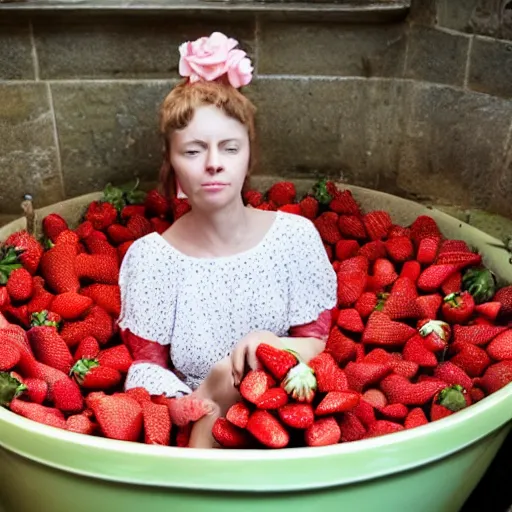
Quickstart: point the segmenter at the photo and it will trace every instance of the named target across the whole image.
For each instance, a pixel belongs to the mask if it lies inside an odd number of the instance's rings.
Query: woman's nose
[[[224,168],[220,165],[208,165],[207,168],[207,172],[211,174],[215,174],[220,172],[224,170]]]
[[[219,153],[215,149],[211,149],[208,154],[208,158],[206,164],[206,168],[207,172],[211,174],[215,174],[223,170],[220,160]]]

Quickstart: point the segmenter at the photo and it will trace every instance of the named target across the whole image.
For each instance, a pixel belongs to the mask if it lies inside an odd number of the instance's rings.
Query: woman
[[[255,153],[254,105],[237,89],[251,81],[252,67],[246,53],[236,48],[238,42],[219,33],[180,46],[180,73],[187,78],[170,92],[161,108],[161,127],[166,149],[161,175],[162,186],[171,200],[185,195],[192,209],[161,235],[151,233],[135,242],[125,256],[120,273],[122,308],[119,324],[123,338],[130,348],[135,360],[127,376],[126,388],[145,387],[152,394],[179,398],[170,402],[171,419],[178,424],[195,421],[188,444],[192,447],[213,447],[212,428],[214,421],[239,399],[237,388],[247,370],[257,368],[256,347],[263,342],[276,347],[294,349],[306,362],[323,350],[330,325],[330,310],[336,305],[336,277],[317,231],[310,220],[289,213],[258,210],[244,206],[242,194],[247,187]]]

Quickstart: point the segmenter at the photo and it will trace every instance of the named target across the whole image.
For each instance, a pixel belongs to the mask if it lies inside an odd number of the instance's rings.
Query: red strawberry
[[[142,431],[143,419],[143,415],[142,408],[135,399],[125,394],[118,394],[113,396],[104,396],[99,398],[92,403],[91,407],[104,435],[108,438],[129,441],[137,441]]]
[[[338,316],[336,322],[338,326],[346,330],[357,333],[360,333],[364,331],[364,325],[362,321],[361,317],[359,313],[356,309],[351,308],[347,309],[339,310]]]
[[[439,364],[434,370],[434,377],[435,377],[451,385],[458,385],[462,386],[466,390],[470,391],[473,385],[471,378],[459,367],[451,362],[447,361]]]
[[[353,305],[357,301],[364,291],[367,281],[367,276],[361,272],[346,274],[339,270],[338,274],[337,297],[339,306],[343,308]]]
[[[282,211],[288,213],[297,215],[301,215],[301,209],[299,205],[300,204],[288,204],[286,205],[280,206],[278,207],[278,211]]]
[[[135,240],[135,234],[127,227],[120,224],[112,224],[107,228],[107,232],[109,237],[112,242],[116,245],[123,243],[127,241]]]
[[[86,435],[92,435],[95,429],[95,425],[91,421],[85,414],[80,414],[69,416],[66,420],[66,428],[68,431]]]
[[[440,249],[439,254],[447,252],[471,252],[468,246],[464,240],[458,240],[449,239],[443,241]]]
[[[254,208],[256,208],[262,204],[264,200],[263,194],[260,192],[256,190],[249,190],[243,193],[243,195],[245,203],[253,207]]]
[[[111,203],[107,202],[93,201],[88,207],[85,215],[85,219],[91,222],[95,230],[101,230],[105,229],[117,220],[118,213],[115,207]]]
[[[269,211],[275,211],[278,209],[277,208],[274,203],[273,203],[269,201],[265,201],[257,207],[256,208],[260,210]]]
[[[244,402],[241,401],[236,403],[228,409],[226,414],[226,418],[229,422],[238,427],[244,429],[246,428],[249,418],[250,414],[250,410]]]
[[[341,432],[339,425],[333,417],[327,417],[319,419],[305,431],[305,441],[307,446],[326,446],[339,443]]]
[[[409,429],[418,427],[429,423],[422,409],[417,407],[410,410],[406,418],[404,423],[405,429]]]
[[[477,380],[476,384],[482,387],[489,394],[493,393],[509,384],[512,380],[512,360],[506,360],[494,364],[488,367],[483,376]]]
[[[84,407],[84,401],[79,387],[73,380],[67,377],[67,378],[59,380],[53,385],[52,392],[52,396],[55,407],[62,412],[69,414],[76,414],[81,412]]]
[[[340,261],[356,256],[359,250],[360,246],[356,240],[340,240],[336,243],[335,250],[336,259]]]
[[[251,370],[244,377],[240,385],[240,393],[244,399],[254,404],[256,404],[259,398],[274,384],[271,377],[263,370]]]
[[[338,214],[331,212],[323,212],[314,222],[315,226],[317,229],[323,241],[328,244],[335,244],[341,239],[341,235],[339,231],[338,224]]]
[[[435,352],[445,350],[451,335],[451,329],[448,323],[438,320],[429,320],[425,319],[418,322],[418,331],[423,340],[424,347],[430,351]]]
[[[152,188],[146,195],[144,203],[145,210],[151,215],[162,217],[166,216],[170,211],[170,204],[166,197],[157,190]]]
[[[121,298],[119,285],[115,284],[104,284],[96,283],[82,288],[81,293],[85,296],[93,300],[97,305],[102,307],[106,311],[115,318],[119,317],[121,308]]]
[[[471,402],[471,403],[475,403],[481,400],[486,396],[484,391],[476,387],[472,387],[470,392]]]
[[[398,278],[393,285],[391,292],[385,301],[385,302],[381,311],[394,320],[408,318],[417,318],[421,316],[421,310],[416,302],[417,296],[416,285],[408,278]]]
[[[280,408],[288,403],[288,396],[285,390],[279,386],[275,388],[270,388],[257,399],[256,405],[259,409],[263,409],[267,410]]]
[[[303,216],[311,220],[315,220],[318,215],[319,211],[319,204],[317,200],[312,196],[307,196],[299,202],[300,209]]]
[[[357,407],[353,411],[353,412],[366,428],[367,428],[376,421],[375,411],[374,407],[363,399],[361,399]]]
[[[397,421],[403,420],[407,417],[408,409],[405,405],[401,404],[392,404],[384,407],[380,409],[380,414],[389,420],[399,420]]]
[[[121,219],[126,220],[135,215],[146,216],[146,213],[151,214],[151,212],[146,212],[146,206],[138,204],[131,204],[123,207],[120,213]]]
[[[140,238],[148,234],[152,231],[152,226],[148,219],[141,215],[134,215],[129,218],[127,223],[127,227],[134,237],[136,239]]]
[[[81,387],[93,390],[108,390],[118,385],[121,381],[121,374],[118,370],[104,366],[100,366],[96,359],[79,359],[71,369],[71,373]]]
[[[379,291],[394,283],[398,277],[395,271],[394,265],[388,260],[383,258],[379,258],[374,262],[373,269],[373,275],[368,278],[367,283],[367,289],[370,291]]]
[[[129,241],[122,244],[118,246],[117,251],[118,258],[121,263],[123,259],[130,246],[133,244],[133,241]]]
[[[378,303],[377,295],[373,292],[364,292],[357,300],[354,307],[356,309],[363,319],[367,319],[374,310]]]
[[[435,260],[440,246],[441,241],[440,237],[436,236],[428,236],[421,239],[418,243],[418,247],[416,256],[416,260],[423,265],[428,265],[432,264]]]
[[[52,301],[50,308],[65,320],[74,320],[83,316],[90,308],[93,302],[89,297],[73,292],[65,292],[65,293],[57,295]]]
[[[340,215],[338,221],[338,225],[340,233],[347,238],[366,239],[366,233],[364,225],[360,217],[355,215]]]
[[[268,199],[274,203],[278,206],[282,206],[288,204],[293,203],[295,199],[296,195],[296,191],[295,186],[293,182],[282,181],[274,184],[270,188],[267,193]]]
[[[111,258],[117,259],[118,257],[116,248],[109,243],[105,234],[99,231],[93,231],[89,236],[84,239],[84,242],[88,250],[92,254],[99,254],[112,257]]]
[[[177,428],[176,441],[176,446],[179,447],[188,447],[189,443],[190,436],[192,428],[192,423],[188,423],[184,426],[180,427]]]
[[[458,271],[464,268],[479,265],[481,262],[481,255],[470,252],[444,252],[438,256],[436,263],[438,265],[455,265]]]
[[[341,442],[347,442],[356,441],[362,439],[366,433],[366,428],[356,415],[352,413],[348,412],[343,415],[342,419],[339,423],[340,430],[341,436]]]
[[[410,227],[411,237],[412,240],[418,243],[420,242],[420,240],[426,237],[440,237],[441,234],[437,225],[434,219],[430,217],[425,215],[421,215],[412,223]]]
[[[332,391],[327,394],[318,405],[315,410],[315,415],[322,416],[345,412],[349,411],[358,405],[360,398],[360,394],[350,391]]]
[[[466,398],[467,394],[461,385],[453,385],[443,389],[438,393],[436,395],[431,406],[430,415],[431,421],[435,421],[448,416],[468,406],[469,405]]]
[[[414,249],[412,242],[409,237],[405,236],[400,236],[388,239],[385,243],[387,253],[392,260],[396,262],[404,262],[412,258]]]
[[[191,210],[191,206],[187,198],[174,198],[172,205],[173,216],[175,221],[187,213]]]
[[[85,319],[81,321],[65,323],[60,333],[62,337],[70,347],[77,345],[82,339],[88,336],[92,336],[96,338],[100,344],[105,344],[111,337],[113,333],[113,321],[109,314],[102,308],[98,306],[93,306]]]
[[[63,231],[56,236],[55,244],[49,244],[50,247],[53,247],[53,245],[68,244],[75,245],[79,245],[80,239],[78,235],[73,231],[68,229]]]
[[[345,214],[360,215],[360,209],[350,190],[346,189],[342,191],[336,188],[335,184],[331,182],[327,184],[327,189],[332,198],[329,204],[329,208],[333,211],[340,214]]]
[[[278,409],[278,413],[279,417],[284,424],[293,428],[300,429],[308,429],[314,422],[314,413],[310,404],[290,403]]]
[[[387,406],[387,399],[383,392],[377,389],[369,389],[362,395],[362,399],[370,404],[377,409],[381,409]]]
[[[397,353],[389,353],[380,348],[375,348],[364,357],[363,362],[368,363],[373,363],[390,366],[393,372],[406,377],[407,378],[411,378],[415,376],[418,370],[418,364],[410,361],[404,361],[401,354]]]
[[[97,254],[79,254],[76,258],[75,263],[76,275],[80,278],[85,278],[95,282],[106,284],[117,284],[119,277],[118,259],[107,255]]]
[[[25,268],[33,275],[36,273],[42,256],[44,251],[42,245],[31,235],[25,230],[12,233],[6,240],[4,244],[5,248],[13,247],[16,252],[20,252],[19,259],[24,268]]]
[[[251,440],[246,432],[232,424],[226,418],[218,418],[214,424],[212,430],[212,434],[216,441],[224,448],[229,448],[236,449],[247,448],[251,446]]]
[[[392,371],[390,364],[378,364],[363,362],[349,362],[344,369],[350,389],[361,392],[368,386],[378,383],[383,378]]]
[[[41,272],[46,282],[56,293],[77,292],[80,286],[79,280],[75,270],[75,261],[77,257],[77,246],[73,244],[58,244],[43,254],[41,261]]]
[[[403,227],[399,225],[392,225],[388,233],[388,238],[391,238],[405,236],[410,239],[410,229],[408,228]]]
[[[399,277],[406,277],[410,279],[416,283],[418,278],[421,273],[421,268],[420,263],[414,260],[412,261],[407,261],[404,263],[401,271]]]
[[[76,362],[81,359],[95,359],[97,356],[100,350],[99,344],[95,338],[91,336],[87,336],[80,342],[74,354],[73,360]]]
[[[31,297],[33,290],[33,283],[31,274],[24,268],[19,268],[11,271],[6,286],[7,291],[12,301],[26,301]]]
[[[82,240],[88,237],[94,231],[94,227],[90,221],[84,221],[76,228],[75,228],[74,232],[76,233],[80,240]]]
[[[61,412],[54,408],[47,407],[34,403],[28,403],[15,398],[10,402],[10,410],[24,417],[36,422],[63,429],[66,429],[66,422]]]
[[[144,440],[145,444],[153,444],[167,446],[170,444],[171,423],[168,406],[155,404],[150,401],[145,403],[141,404],[143,414]]]
[[[370,316],[367,322],[365,330],[362,337],[362,342],[366,344],[375,344],[385,346],[399,346],[403,344],[416,333],[415,329],[405,324],[391,320],[387,315],[379,311],[375,311]]]
[[[68,347],[65,342],[54,327],[44,326],[37,326],[32,328],[28,331],[28,335],[31,346],[38,361],[61,371],[67,374],[70,370],[73,363],[73,359]]]
[[[168,399],[163,395],[155,396],[153,400],[148,390],[142,387],[138,387],[134,388],[126,389],[126,394],[130,396],[136,400],[141,406],[147,402],[152,402],[158,405],[163,405],[168,407]]]
[[[437,380],[433,381],[424,381],[413,384],[403,376],[392,374],[384,378],[380,384],[380,388],[385,394],[390,404],[400,403],[406,405],[423,405],[433,398],[435,394],[446,386],[446,383]]]
[[[501,303],[501,307],[499,317],[504,319],[508,319],[512,313],[512,285],[501,288],[497,291],[493,299],[495,301]]]
[[[448,295],[452,293],[457,293],[461,292],[462,286],[462,275],[459,271],[453,274],[443,282],[441,288],[444,294]]]
[[[363,222],[369,237],[372,240],[380,240],[386,237],[389,231],[392,226],[392,222],[389,213],[385,211],[373,211],[368,213],[363,216]]]
[[[434,292],[441,286],[443,282],[458,270],[456,265],[452,264],[435,264],[428,267],[422,272],[417,281],[418,288],[426,292]]]
[[[154,231],[159,234],[161,234],[165,232],[171,225],[169,221],[162,219],[158,217],[152,217],[150,220],[152,228],[152,231]]]
[[[473,313],[475,305],[473,297],[467,292],[462,292],[460,293],[453,293],[446,296],[443,300],[443,304],[441,309],[444,317],[448,322],[455,324],[463,324],[467,322]]]
[[[500,302],[496,302],[486,302],[475,306],[475,312],[487,319],[493,322],[497,319],[500,312],[501,306],[502,306]]]
[[[364,437],[366,439],[374,437],[378,437],[384,435],[390,434],[404,430],[404,427],[398,423],[386,420],[377,420],[371,425],[369,427]]]
[[[264,410],[256,410],[250,417],[247,426],[247,431],[251,433],[260,443],[269,448],[283,448],[289,444],[289,434],[278,420],[268,412]]]
[[[365,244],[359,249],[358,254],[365,257],[370,261],[375,261],[379,259],[386,258],[387,254],[385,245],[380,239],[375,241],[369,242]]]
[[[58,214],[52,213],[44,218],[42,224],[43,232],[46,238],[47,238],[54,242],[59,234],[63,231],[68,230],[69,228],[65,219]]]
[[[500,361],[507,359],[512,359],[512,330],[508,328],[508,330],[500,334],[490,342],[490,343],[487,347],[487,352],[489,356],[495,360]]]
[[[334,256],[333,250],[331,245],[323,243],[328,258],[331,263],[333,260],[333,254]]]
[[[403,350],[403,356],[406,361],[411,361],[417,363],[419,366],[428,368],[429,367],[433,368],[437,366],[438,362],[435,354],[426,348],[422,336],[418,334],[409,339],[406,343]]]
[[[331,355],[326,352],[323,352],[318,355],[309,361],[309,365],[314,371],[316,378],[318,390],[319,392],[344,391],[348,389],[348,383],[347,378],[343,370],[339,368],[336,362]]]
[[[133,362],[133,360],[125,344],[121,344],[100,351],[97,356],[98,362],[100,366],[112,368],[122,373],[126,373]]]
[[[280,349],[264,343],[258,345],[256,352],[256,356],[265,369],[271,373],[273,377],[280,381],[287,375],[290,369],[297,365],[298,361],[296,355],[290,351]]]
[[[337,363],[344,363],[350,359],[355,355],[355,342],[343,334],[341,332],[335,325],[330,332],[328,339],[326,343],[325,350],[327,353],[331,354]],[[340,312],[347,311],[349,310],[343,310]],[[362,323],[359,316],[359,321]]]
[[[368,259],[364,256],[355,256],[344,261],[340,263],[338,271],[343,277],[356,273],[368,273],[369,263]]]
[[[0,371],[6,371],[10,370],[15,367],[18,363],[21,357],[20,351],[14,344],[6,343],[2,343],[0,346]]]
[[[449,360],[454,364],[461,368],[471,377],[480,377],[491,362],[485,350],[475,345],[467,343],[462,343],[456,342],[451,345],[451,349],[457,353]]]

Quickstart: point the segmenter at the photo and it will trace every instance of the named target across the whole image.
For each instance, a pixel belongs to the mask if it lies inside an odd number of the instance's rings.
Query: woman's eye
[[[198,154],[200,152],[196,150],[187,150],[189,151],[185,151],[185,155],[190,156],[194,156]]]
[[[238,148],[227,148],[226,150],[228,153],[235,154],[238,152]]]

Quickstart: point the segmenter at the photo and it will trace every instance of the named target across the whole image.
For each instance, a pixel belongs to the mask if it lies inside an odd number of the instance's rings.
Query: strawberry
[[[121,209],[120,214],[121,219],[126,220],[135,215],[146,216],[146,214],[150,215],[150,212],[147,212],[145,206],[140,204],[135,205],[129,205],[125,206]]]
[[[63,217],[58,214],[53,213],[46,216],[43,220],[42,225],[44,236],[54,242],[60,233],[69,229],[67,223]]]
[[[167,446],[170,444],[171,423],[168,406],[155,404],[150,401],[142,404],[138,404],[142,407],[144,432],[144,440],[145,444],[153,444]]]
[[[367,281],[367,276],[361,272],[346,274],[340,271],[338,274],[338,280],[337,291],[338,305],[343,308],[353,305],[358,300],[365,288]]]
[[[368,273],[369,263],[368,259],[364,256],[356,256],[339,263],[338,274],[344,277],[356,273]]]
[[[77,433],[87,435],[92,435],[95,430],[95,426],[93,422],[84,414],[80,414],[69,416],[66,420],[66,430]]]
[[[411,279],[415,284],[421,273],[421,267],[418,261],[413,260],[411,261],[407,261],[403,264],[402,269],[398,277],[406,277]]]
[[[471,378],[459,367],[449,361],[439,364],[434,370],[433,376],[451,385],[459,385],[468,391],[470,391],[473,385]]]
[[[152,228],[152,232],[153,231],[159,234],[163,234],[171,225],[169,221],[162,219],[158,217],[152,217],[150,220]]]
[[[62,412],[69,414],[78,414],[84,409],[84,402],[80,389],[74,380],[67,378],[59,380],[53,385],[52,392],[52,396],[55,407]]]
[[[408,278],[398,278],[394,283],[390,294],[386,299],[381,311],[394,320],[408,318],[417,318],[421,316],[421,310],[416,302],[417,296],[417,291],[414,282]]]
[[[405,236],[398,236],[393,238],[388,239],[385,243],[387,253],[392,260],[399,263],[404,262],[411,259],[413,255],[414,248],[412,242],[409,237]]]
[[[192,428],[192,423],[188,423],[184,426],[177,428],[176,439],[176,447],[188,447]]]
[[[159,217],[164,217],[170,213],[171,206],[167,198],[156,189],[152,189],[147,193],[145,198],[144,205],[146,211],[149,215],[153,215]]]
[[[351,191],[347,189],[340,191],[333,182],[329,182],[325,185],[331,197],[331,200],[329,204],[329,209],[339,214],[359,215],[361,214],[359,206],[353,197]]]
[[[295,186],[293,182],[282,181],[272,185],[268,191],[267,195],[268,199],[274,203],[278,206],[281,206],[295,202],[296,192]]]
[[[479,304],[490,301],[494,296],[496,292],[496,280],[493,273],[488,269],[470,268],[465,271],[462,280],[463,289],[466,290],[473,296],[476,304]]]
[[[254,404],[256,404],[258,400],[269,388],[273,386],[273,380],[264,370],[251,370],[244,377],[240,385],[240,393],[244,399]]]
[[[79,280],[75,270],[75,261],[77,257],[77,246],[72,244],[58,244],[43,254],[41,261],[41,272],[43,277],[50,288],[57,293],[73,292],[77,292],[80,286]]]
[[[193,395],[190,395],[179,398],[173,398],[167,400],[172,423],[180,427],[184,426],[189,423],[197,421],[206,415],[212,413],[212,407],[208,402]]]
[[[458,270],[457,266],[453,264],[434,264],[422,271],[417,281],[417,285],[419,289],[425,292],[434,292],[441,286],[443,282]]]
[[[142,407],[131,397],[125,394],[119,394],[112,396],[103,396],[94,401],[91,405],[95,417],[105,437],[113,439],[128,441],[137,441],[142,431],[143,419]]]
[[[367,290],[372,291],[379,291],[394,283],[398,277],[393,264],[388,260],[384,258],[379,258],[374,262],[373,269],[373,275],[370,276],[367,281]]]
[[[265,369],[271,373],[273,377],[280,381],[287,375],[290,369],[297,365],[298,361],[296,354],[292,351],[280,349],[264,343],[260,343],[256,350],[256,356]]]
[[[65,292],[54,297],[51,303],[50,310],[60,315],[65,320],[75,320],[83,316],[90,308],[93,302],[92,298],[73,292]]]
[[[187,213],[191,210],[191,206],[187,198],[174,198],[172,204],[172,209],[174,221],[175,221]]]
[[[399,225],[397,225],[393,224],[388,233],[388,239],[405,236],[405,237],[410,238],[410,229]]]
[[[228,410],[226,414],[226,418],[229,422],[238,427],[244,429],[246,428],[249,418],[250,414],[250,410],[244,402],[240,401],[231,406]]]
[[[134,387],[136,388],[131,388],[125,391],[125,393],[135,399],[141,406],[146,402],[150,402],[154,403],[158,405],[164,405],[168,408],[168,399],[163,395],[156,395],[153,400],[148,390],[142,387]]]
[[[418,427],[429,423],[422,409],[417,407],[410,410],[405,420],[404,425],[405,429],[409,429]]]
[[[360,420],[363,425],[367,428],[376,421],[375,411],[374,407],[363,399],[360,399],[358,406],[354,408],[353,412],[358,419]]]
[[[19,262],[29,271],[31,275],[35,274],[38,268],[43,252],[43,247],[36,239],[25,230],[12,233],[6,240],[4,244],[4,248],[8,248],[12,247],[19,255]]]
[[[428,319],[437,317],[438,311],[441,306],[443,299],[441,295],[437,294],[426,295],[420,296],[416,298],[416,303],[419,309],[420,313],[420,318]]]
[[[37,326],[32,328],[28,331],[28,335],[31,346],[38,361],[61,371],[67,374],[70,370],[73,363],[73,359],[69,349],[66,343],[62,338],[54,327],[46,326]]]
[[[75,228],[74,232],[76,233],[80,240],[82,240],[88,237],[94,231],[94,227],[90,221],[84,221],[76,228]]]
[[[431,406],[430,415],[430,420],[435,421],[448,416],[468,406],[469,405],[466,398],[467,394],[463,387],[459,385],[453,385],[443,389],[438,393],[436,395]]]
[[[357,333],[360,333],[364,331],[364,326],[363,322],[359,313],[356,309],[352,308],[340,310],[339,311],[336,322],[339,327],[346,330]]]
[[[440,248],[439,253],[440,254],[447,252],[472,252],[464,240],[457,240],[449,239],[443,241]]]
[[[430,217],[425,215],[421,215],[411,224],[410,229],[411,239],[417,243],[419,243],[423,238],[428,237],[440,237],[441,235],[440,231],[434,219]]]
[[[475,266],[481,264],[481,255],[475,253],[469,252],[444,252],[439,255],[436,261],[436,265],[456,265],[457,270],[461,270],[467,267]]]
[[[341,431],[339,425],[333,417],[327,417],[325,418],[321,418],[315,421],[305,432],[305,441],[307,446],[326,446],[336,444],[338,443],[341,437]]]
[[[475,384],[481,387],[490,394],[495,392],[512,382],[512,360],[506,360],[494,364],[488,367],[484,374]]]
[[[500,318],[507,319],[511,316],[512,312],[512,285],[501,288],[498,290],[494,296],[493,300],[497,302],[501,303],[501,307],[499,315]]]
[[[440,246],[441,241],[440,237],[436,236],[427,236],[418,241],[418,247],[416,255],[416,259],[420,264],[424,265],[428,265],[432,264],[435,260]]]
[[[484,391],[476,387],[472,387],[470,391],[471,403],[475,403],[481,400],[486,396]]]
[[[88,336],[94,336],[100,344],[105,344],[112,337],[113,331],[113,322],[111,317],[104,309],[99,306],[93,306],[84,320],[75,322],[66,323],[63,327],[60,333],[62,337],[70,347],[77,345],[82,339]]]
[[[80,386],[86,389],[97,390],[106,390],[117,386],[121,381],[121,374],[118,370],[104,366],[101,366],[96,359],[79,359],[71,369],[71,373]]]
[[[384,417],[389,420],[399,420],[397,421],[405,420],[408,414],[408,409],[405,405],[401,404],[392,404],[381,408],[379,412]]]
[[[491,341],[487,347],[487,352],[489,356],[495,360],[500,361],[507,359],[512,359],[512,330],[508,328],[508,330],[500,334],[495,338]]]
[[[442,292],[446,295],[453,293],[457,293],[461,292],[462,286],[462,275],[460,272],[456,272],[453,274],[443,282],[441,286]]]
[[[264,200],[263,194],[260,192],[256,190],[247,190],[247,191],[243,193],[243,197],[246,204],[251,206],[254,208],[256,208],[262,204]]]
[[[14,399],[23,394],[27,390],[27,386],[23,383],[21,378],[19,378],[15,372],[6,372],[0,371],[0,406],[7,407],[11,404]]]
[[[363,362],[349,362],[344,369],[349,385],[349,389],[356,391],[361,392],[368,386],[378,383],[388,374],[392,371],[390,364],[378,364]]]
[[[99,254],[109,256],[112,258],[117,259],[118,257],[116,248],[109,243],[105,234],[99,231],[94,230],[89,236],[84,239],[84,242],[88,250],[92,254]]]
[[[380,240],[374,240],[376,241],[369,242],[365,244],[359,249],[358,254],[365,257],[370,261],[375,261],[382,258],[386,258],[387,254],[385,244]]]
[[[104,284],[96,283],[82,288],[81,293],[85,296],[93,300],[97,305],[102,307],[106,311],[115,318],[119,317],[121,309],[121,298],[119,285],[115,284]]]
[[[95,338],[91,336],[83,338],[79,344],[74,354],[74,358],[73,359],[75,363],[80,359],[95,359],[97,356],[100,350],[99,344]]]
[[[314,413],[311,404],[290,403],[278,409],[278,414],[281,421],[287,426],[298,429],[307,429],[315,422]]]
[[[449,360],[454,364],[461,368],[471,377],[480,377],[491,362],[485,350],[475,345],[467,343],[462,343],[456,342],[451,345],[451,349],[457,353]]]
[[[110,240],[116,245],[123,243],[127,241],[135,240],[135,236],[133,232],[125,226],[116,223],[111,225],[107,228],[107,232]]]
[[[14,344],[4,343],[0,345],[0,371],[7,371],[13,369],[18,363],[21,357],[20,351]]]
[[[337,363],[344,363],[350,359],[355,355],[355,342],[343,334],[341,332],[335,325],[331,330],[325,346],[325,351],[331,355]],[[362,323],[360,316],[358,320]],[[341,310],[345,312],[349,310]]]
[[[497,319],[501,309],[501,302],[486,302],[479,304],[475,305],[475,312],[493,323]]]
[[[134,215],[129,218],[126,228],[131,232],[135,239],[140,238],[148,234],[152,231],[152,226],[148,219],[141,215]]]
[[[309,361],[309,366],[313,369],[317,383],[318,391],[323,393],[333,391],[344,391],[348,389],[348,382],[344,371],[340,369],[332,356],[326,352],[323,352],[318,355]]]
[[[19,260],[22,250],[18,251],[12,247],[4,247],[0,249],[0,284],[5,285],[8,281],[11,274],[16,270],[25,270]]]
[[[313,221],[318,216],[319,210],[319,204],[317,200],[312,196],[308,195],[299,202],[300,209],[303,216]]]
[[[341,239],[341,235],[339,231],[338,224],[338,214],[331,212],[323,212],[318,218],[314,220],[315,227],[316,227],[323,241],[328,244],[335,244]]]
[[[287,393],[284,389],[280,387],[270,388],[257,399],[256,405],[259,409],[263,409],[267,410],[280,408],[288,403],[288,397]]]
[[[102,366],[112,368],[122,373],[126,373],[133,362],[133,360],[125,344],[121,344],[100,351],[97,356],[98,363]]]
[[[347,238],[364,239],[366,238],[366,233],[364,225],[360,217],[355,215],[340,215],[338,221],[338,227],[341,234]]]
[[[61,412],[54,408],[47,407],[34,403],[28,403],[15,398],[10,402],[10,410],[15,413],[20,415],[33,421],[58,428],[65,429],[66,427],[66,422]]]
[[[349,412],[344,414],[339,424],[341,436],[341,442],[347,442],[356,441],[362,439],[366,433],[366,428],[356,415]]]
[[[23,302],[28,300],[31,296],[33,291],[33,283],[31,274],[24,268],[19,268],[11,271],[6,286],[7,291],[11,300]]]
[[[363,221],[366,231],[368,235],[371,240],[380,240],[385,238],[391,227],[392,223],[389,213],[385,211],[380,211],[376,210],[368,213],[363,216]]]
[[[300,204],[288,204],[286,205],[280,206],[278,207],[278,211],[280,211],[288,213],[297,215],[301,215],[301,209],[299,205]]]
[[[116,208],[110,203],[108,202],[92,201],[88,207],[85,216],[85,220],[90,221],[96,230],[101,230],[105,229],[117,220],[118,212]]]
[[[340,240],[336,243],[335,250],[336,259],[340,261],[356,256],[359,250],[360,246],[356,240]]]
[[[346,412],[351,410],[358,405],[360,398],[360,394],[350,391],[332,391],[327,394],[318,405],[315,410],[315,416],[322,416]]]
[[[387,406],[387,399],[383,392],[377,389],[369,389],[362,395],[362,399],[370,404],[377,409],[381,409]]]
[[[424,381],[413,384],[403,376],[392,374],[384,378],[380,383],[380,387],[386,396],[390,404],[400,403],[406,405],[423,405],[432,399],[435,394],[446,386],[446,383],[438,380]]]
[[[121,263],[125,255],[129,248],[133,243],[133,241],[129,241],[122,244],[118,246],[117,251],[118,258]]]
[[[326,178],[324,178],[315,183],[312,190],[314,196],[321,205],[325,207],[329,206],[333,198],[333,196],[338,195],[339,191],[334,183]]]
[[[362,342],[366,344],[375,344],[385,346],[398,346],[402,345],[416,333],[415,329],[405,324],[391,320],[386,314],[375,310],[368,319],[365,330],[362,337]]]
[[[212,434],[215,440],[224,448],[240,449],[250,447],[252,443],[247,433],[243,430],[237,427],[224,418],[218,418],[215,422],[212,429]]]
[[[358,312],[360,314],[361,318],[365,319],[371,315],[378,303],[378,299],[377,295],[373,292],[363,292],[357,300],[354,307]]]
[[[281,384],[285,391],[295,400],[299,402],[310,402],[313,400],[317,386],[317,381],[314,372],[311,367],[302,362],[300,362],[290,370]]]
[[[334,253],[331,245],[325,243],[323,244],[328,258],[331,263],[333,260]]]
[[[445,350],[451,335],[451,327],[445,322],[438,320],[429,320],[425,319],[418,322],[418,331],[423,340],[424,347],[430,351],[434,352],[438,351]]]
[[[453,293],[446,296],[443,300],[443,304],[441,308],[444,318],[449,322],[455,324],[463,324],[467,322],[473,313],[475,305],[473,298],[469,292],[463,292],[461,293]]]
[[[434,353],[426,348],[422,336],[418,334],[409,339],[406,343],[403,350],[403,356],[406,361],[411,361],[417,363],[421,367],[429,368],[430,367],[435,368],[438,363],[437,359]]]
[[[289,444],[289,434],[278,420],[268,412],[264,410],[256,410],[250,417],[247,426],[247,431],[262,444],[269,448],[283,448]]]
[[[119,277],[118,259],[107,255],[97,254],[80,254],[76,257],[75,264],[75,268],[76,274],[80,279],[84,278],[96,282],[106,284],[117,284]]]
[[[389,353],[380,348],[374,349],[365,356],[362,362],[369,363],[375,363],[383,365],[390,366],[393,372],[406,377],[407,378],[411,378],[415,376],[419,368],[418,364],[410,361],[405,361],[400,353]]]
[[[404,430],[404,427],[398,423],[386,420],[377,420],[371,425],[369,427],[364,437],[366,439],[374,437],[378,437],[384,435],[390,434]]]

